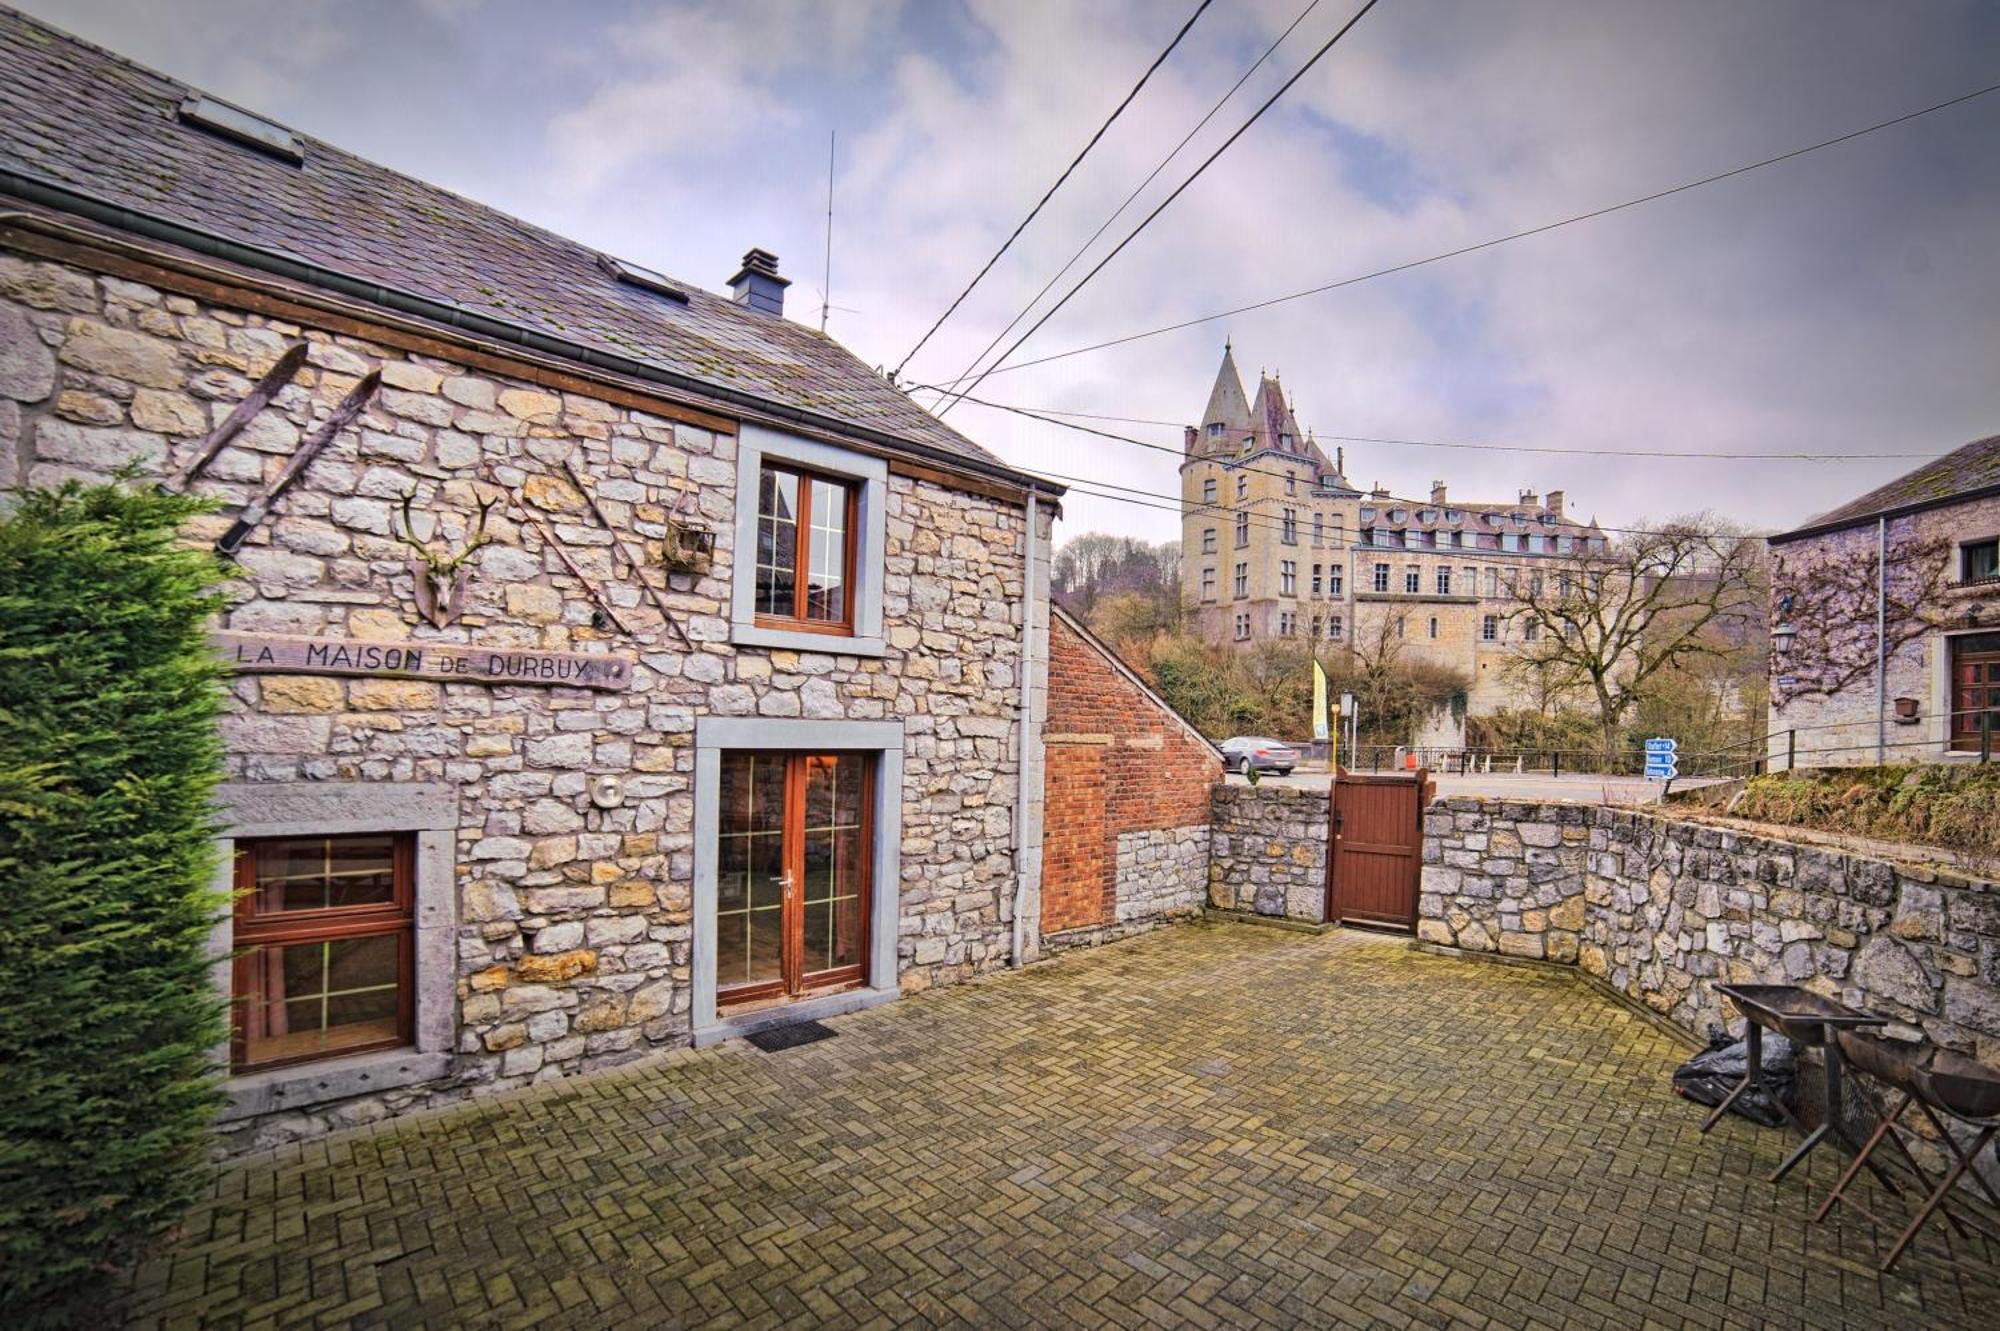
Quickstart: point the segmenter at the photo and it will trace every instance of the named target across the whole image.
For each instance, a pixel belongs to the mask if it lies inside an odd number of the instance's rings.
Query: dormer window
[[[1448,508],[1444,510],[1444,519],[1449,523],[1456,523],[1462,520],[1463,516],[1462,511]]]
[[[1395,508],[1390,511],[1389,516],[1389,521],[1397,523],[1401,523],[1406,521],[1408,517],[1408,510],[1400,508]]]
[[[1365,523],[1373,522],[1378,514],[1374,506],[1364,505],[1359,508],[1359,520]]]
[[[1427,524],[1435,522],[1437,518],[1437,510],[1429,508],[1418,510],[1418,518],[1419,522]]]
[[[1223,433],[1225,428],[1223,424],[1219,423],[1212,423],[1207,426],[1207,433],[1209,437],[1214,438],[1220,437]]]
[[[1542,513],[1538,519],[1543,526],[1553,526],[1556,521],[1555,515],[1548,513]]]

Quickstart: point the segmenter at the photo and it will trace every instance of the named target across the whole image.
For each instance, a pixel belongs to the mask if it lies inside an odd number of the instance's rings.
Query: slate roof
[[[1986,491],[2000,491],[2000,435],[1993,435],[1967,444],[1841,506],[1810,520],[1795,530],[1770,539],[1776,542],[1856,524],[1881,515],[1937,506]]]
[[[178,108],[194,89],[0,6],[0,193],[8,171],[87,193],[100,200],[219,235],[230,241],[406,291],[673,374],[968,459],[981,471],[1007,470],[993,455],[924,411],[840,345],[797,323],[753,310],[685,283],[686,305],[615,280],[599,267],[599,252],[431,184],[408,177],[302,134],[304,163],[295,166],[182,122]]]

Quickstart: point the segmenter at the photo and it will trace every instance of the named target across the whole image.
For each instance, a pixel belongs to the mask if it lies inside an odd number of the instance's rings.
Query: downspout
[[[1014,815],[1014,856],[1016,871],[1012,910],[1012,944],[1009,964],[1016,969],[1024,965],[1027,935],[1023,905],[1027,898],[1031,871],[1028,860],[1027,815],[1030,798],[1029,750],[1033,715],[1032,694],[1033,634],[1036,591],[1036,551],[1038,520],[1038,494],[1031,483],[1027,492],[1023,614],[1023,623],[1018,681],[1019,696],[1017,758],[1017,788]]]
[[[1877,692],[1877,767],[1886,762],[1886,514],[1878,517],[1878,549],[1877,648],[1876,678]]]

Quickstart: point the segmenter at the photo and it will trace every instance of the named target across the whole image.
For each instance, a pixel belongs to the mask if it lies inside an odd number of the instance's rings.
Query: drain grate
[[[817,1021],[803,1021],[765,1029],[749,1034],[746,1039],[763,1052],[776,1052],[834,1037],[838,1032]]]

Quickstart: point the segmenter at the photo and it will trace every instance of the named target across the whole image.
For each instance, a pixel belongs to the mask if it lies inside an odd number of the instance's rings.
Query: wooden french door
[[[2000,744],[2000,632],[1951,637],[1951,696],[1950,747],[1955,750],[1977,751],[1980,745],[1982,714],[1990,714],[1996,744]]]
[[[722,754],[716,921],[718,1003],[793,996],[810,990],[861,982],[865,977],[872,821],[872,756],[857,754],[809,754],[733,751]]]

